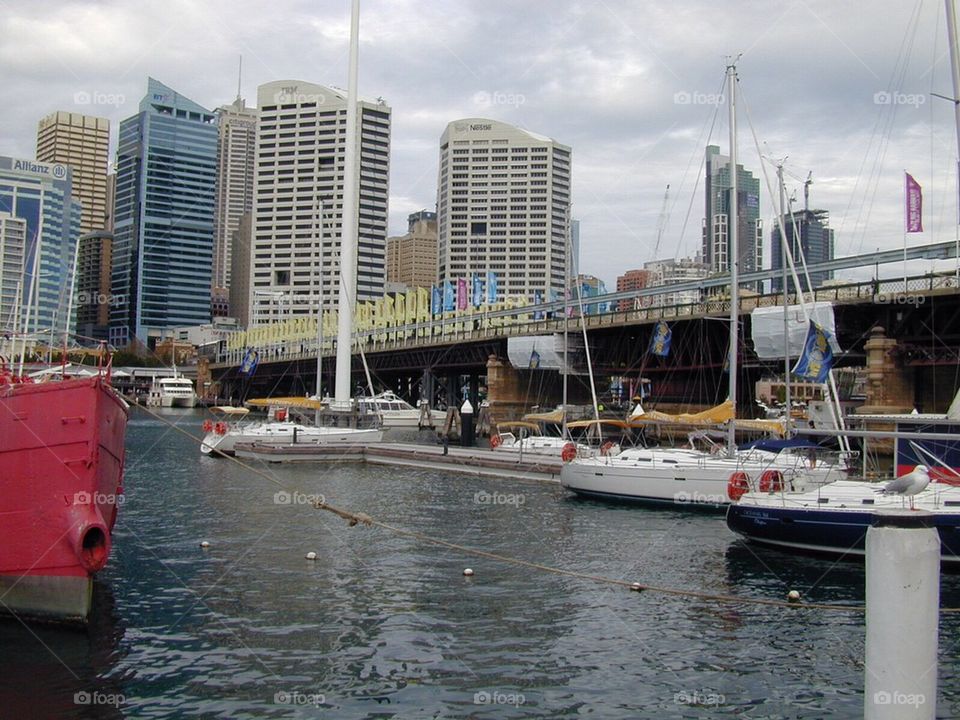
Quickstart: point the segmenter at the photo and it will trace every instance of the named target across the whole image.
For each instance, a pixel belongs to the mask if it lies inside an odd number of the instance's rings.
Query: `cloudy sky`
[[[508,0],[421,2],[410,0],[364,0],[361,19],[360,93],[383,97],[393,108],[390,230],[402,233],[408,212],[435,205],[438,140],[448,121],[465,117],[492,117],[545,134],[573,147],[574,217],[581,219],[581,269],[611,283],[621,271],[657,257],[690,256],[699,249],[704,200],[700,165],[708,138],[728,151],[726,109],[717,105],[727,56],[738,53],[743,108],[740,118],[740,153],[745,166],[759,173],[761,164],[752,134],[767,157],[785,157],[789,184],[802,204],[802,180],[812,171],[811,205],[830,210],[840,256],[903,246],[903,171],[908,169],[924,187],[924,234],[909,237],[911,243],[951,240],[957,236],[956,143],[952,105],[930,93],[952,94],[943,5],[939,1],[886,0],[840,3],[834,0],[634,2],[627,0]],[[210,109],[234,100],[239,56],[243,56],[242,95],[253,100],[257,85],[282,78],[346,86],[349,0],[215,1],[37,1],[5,4],[0,23],[0,154],[33,157],[37,120],[54,109],[104,115],[115,123],[135,113],[149,74]],[[657,230],[666,184],[671,184],[666,231],[657,247]],[[764,189],[760,208],[768,230],[774,213]]]

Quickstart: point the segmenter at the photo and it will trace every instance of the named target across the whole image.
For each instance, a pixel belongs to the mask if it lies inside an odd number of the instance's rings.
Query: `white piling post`
[[[938,532],[932,525],[930,513],[923,511],[892,511],[877,514],[866,536],[866,626],[864,720],[933,720],[936,710],[940,564],[941,552]]]

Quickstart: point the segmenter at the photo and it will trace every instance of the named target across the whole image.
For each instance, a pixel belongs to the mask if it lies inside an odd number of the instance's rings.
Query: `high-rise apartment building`
[[[565,282],[571,171],[571,149],[549,138],[495,120],[472,118],[451,122],[441,136],[438,193],[438,259],[439,281],[454,281],[490,271],[497,273],[499,296],[514,295],[535,299],[538,292],[544,301],[563,293]]]
[[[107,228],[107,179],[110,125],[108,119],[69,112],[57,111],[38,121],[36,156],[39,162],[69,165],[72,170],[74,198],[82,205],[81,232],[86,233]]]
[[[10,234],[11,242],[10,258],[14,264],[10,272],[19,275],[19,327],[23,328],[25,318],[27,331],[50,333],[56,338],[73,329],[73,322],[67,317],[75,252],[80,233],[81,207],[72,194],[72,170],[68,165],[43,163],[24,159],[0,157],[0,212],[6,219],[6,232]],[[15,247],[21,234],[24,239],[21,263],[18,268],[15,258],[21,254]],[[11,318],[12,307],[0,307],[0,318]]]
[[[121,348],[135,339],[152,349],[166,328],[210,323],[214,201],[218,132],[215,114],[150,77],[146,96],[141,101],[138,114],[121,122],[117,158],[110,333],[111,343]]]
[[[798,274],[802,282],[804,278],[801,262],[801,250],[804,262],[809,265],[830,261],[834,258],[834,231],[829,226],[829,213],[825,210],[802,210],[782,218],[785,233]],[[775,226],[771,234],[771,247],[772,269],[782,269],[784,264],[782,243],[779,226]],[[809,272],[810,280],[814,289],[833,277],[833,273],[829,271]],[[779,293],[783,287],[782,276],[778,275],[772,279],[772,290]],[[796,292],[792,279],[788,282],[792,292]]]
[[[294,80],[270,82],[258,88],[259,120],[256,151],[256,186],[251,243],[249,321],[254,325],[293,315],[315,315],[321,305],[331,309],[337,306],[340,282],[339,258],[343,204],[347,101],[345,91]],[[358,100],[359,176],[358,257],[354,302],[382,297],[385,277],[385,251],[388,215],[391,109],[381,99],[376,101]]]
[[[639,290],[647,287],[651,271],[643,269],[634,269],[628,270],[622,275],[617,277],[616,286],[616,291],[620,292],[632,290]],[[618,310],[623,311],[631,310],[640,305],[641,298],[634,298],[636,299],[622,300],[618,301]]]
[[[386,281],[409,287],[430,287],[437,283],[437,214],[423,210],[408,216],[408,232],[402,236],[389,237],[387,240]]]
[[[232,104],[223,106],[217,109],[219,136],[218,140],[216,190],[214,222],[213,271],[212,283],[213,289],[214,315],[220,314],[216,308],[217,302],[227,297],[231,281],[231,257],[234,234],[238,228],[242,214],[252,212],[254,192],[257,110],[246,106],[244,100],[238,96]]]
[[[706,147],[705,214],[703,226],[703,259],[712,272],[729,272],[729,244],[730,180],[729,157],[720,155],[719,147],[711,145]],[[759,217],[760,208],[759,180],[749,171],[737,165],[738,192],[737,205],[738,226],[739,272],[744,273],[761,269],[763,265],[763,253],[762,222]]]
[[[112,252],[113,234],[107,231],[102,230],[86,234],[79,238],[75,284],[76,319],[77,331],[82,344],[109,339],[110,306],[112,301],[111,289]]]

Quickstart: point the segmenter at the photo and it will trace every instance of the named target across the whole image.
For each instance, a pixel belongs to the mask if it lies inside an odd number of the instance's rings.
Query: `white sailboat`
[[[797,490],[812,488],[845,477],[844,469],[837,464],[826,462],[805,448],[798,452],[796,448],[765,445],[739,452],[734,444],[735,423],[728,421],[726,450],[716,454],[689,449],[635,448],[612,454],[578,457],[563,465],[560,484],[578,494],[644,502],[684,505],[725,506],[751,486],[759,484]],[[738,234],[736,107],[736,68],[734,60],[726,68],[729,119],[730,165],[729,233],[730,283],[731,293],[729,353],[729,403],[733,403],[734,415],[737,392],[737,365],[739,297],[738,278],[739,255]]]

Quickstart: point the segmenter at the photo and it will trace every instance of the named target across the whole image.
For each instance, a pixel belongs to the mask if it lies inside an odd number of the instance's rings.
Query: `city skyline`
[[[446,123],[458,117],[489,117],[561,139],[573,148],[573,217],[582,219],[582,270],[612,281],[626,252],[635,268],[652,259],[664,185],[671,183],[670,219],[663,240],[679,256],[692,256],[700,246],[700,209],[685,218],[691,197],[702,197],[702,182],[695,188],[698,161],[706,144],[727,145],[724,108],[720,108],[712,136],[706,134],[718,102],[725,56],[742,52],[739,67],[743,95],[740,161],[760,176],[762,218],[767,229],[773,212],[744,110],[749,109],[764,155],[788,158],[786,166],[791,193],[812,170],[814,205],[830,210],[839,255],[895,248],[902,242],[902,169],[909,168],[925,188],[926,234],[909,238],[913,243],[953,238],[955,223],[955,144],[951,104],[929,96],[931,91],[951,95],[941,6],[923,6],[913,22],[910,9],[891,2],[869,15],[823,2],[798,3],[763,16],[746,5],[647,6],[642,13],[628,3],[558,5],[545,15],[498,2],[448,15],[426,14],[417,6],[365,2],[362,8],[360,94],[384,97],[394,110],[389,235],[402,234],[408,213],[433,205],[437,164],[434,142]],[[242,3],[216,4],[179,17],[149,3],[135,12],[121,5],[79,3],[53,14],[18,6],[1,22],[0,33],[10,50],[0,64],[15,81],[0,91],[9,110],[0,121],[0,153],[21,157],[30,151],[36,121],[57,109],[105,116],[114,124],[132,113],[144,75],[159,76],[208,108],[228,104],[235,96],[237,55],[245,55],[241,94],[251,98],[255,86],[284,76],[344,87],[348,5],[290,5],[290,17],[303,18],[309,33],[287,33],[269,10]],[[181,33],[192,50],[184,55],[153,52],[158,34]],[[62,31],[77,27],[112,44],[109,57]],[[907,31],[918,40],[906,68],[898,51]],[[479,39],[495,29],[499,45],[494,58]],[[42,83],[43,93],[25,91]]]

